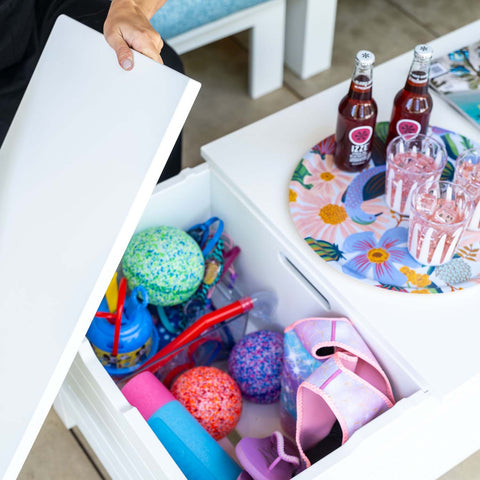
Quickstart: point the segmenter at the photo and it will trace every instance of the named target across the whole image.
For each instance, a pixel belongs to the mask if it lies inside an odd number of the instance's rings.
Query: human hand
[[[104,35],[107,42],[115,51],[120,65],[124,70],[131,70],[134,65],[133,54],[130,47],[139,52],[158,62],[163,63],[160,54],[163,45],[163,41],[160,35],[154,30],[149,21],[151,17],[163,2],[152,0],[135,1],[131,0],[112,0],[108,15],[104,25]]]

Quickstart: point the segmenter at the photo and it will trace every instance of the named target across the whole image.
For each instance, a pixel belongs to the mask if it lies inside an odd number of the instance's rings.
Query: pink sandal
[[[278,432],[264,439],[248,438],[242,439],[236,447],[238,460],[253,480],[287,480],[343,444],[359,428],[394,405],[395,401],[389,381],[373,354],[347,318],[308,318],[296,322],[286,329],[284,344],[285,351],[282,378],[282,422],[284,430],[296,439],[296,446]],[[243,476],[242,480],[250,480],[248,476]]]
[[[285,357],[282,382],[282,388],[289,386],[289,390],[294,392],[294,411],[296,418],[295,433],[296,443],[302,460],[308,468],[311,463],[304,452],[313,448],[329,436],[334,424],[338,421],[341,429],[341,444],[345,443],[356,430],[394,405],[395,401],[389,381],[373,354],[349,320],[345,318],[308,318],[295,322],[285,330],[285,344],[292,349],[289,355]],[[308,357],[311,359],[310,370],[294,376],[292,367],[298,366],[300,360],[304,366]],[[286,407],[292,412],[287,403],[281,406]],[[284,395],[281,400],[288,400]],[[290,356],[293,360],[291,366]]]

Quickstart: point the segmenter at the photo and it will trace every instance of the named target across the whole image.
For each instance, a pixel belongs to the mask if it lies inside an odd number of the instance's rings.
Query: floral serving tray
[[[386,289],[409,293],[444,293],[470,287],[480,283],[480,232],[466,231],[453,258],[449,263],[439,266],[424,266],[416,262],[410,255],[407,248],[408,226],[408,217],[397,214],[388,207],[384,199],[385,183],[384,144],[388,129],[388,122],[381,122],[376,125],[373,154],[373,165],[359,173],[350,173],[339,170],[334,164],[335,140],[333,134],[315,145],[303,157],[296,167],[289,184],[289,208],[294,223],[301,236],[316,253],[336,269],[369,284]],[[456,157],[464,150],[478,145],[467,138],[456,133],[436,127],[430,127],[428,132],[444,143],[448,154],[448,160],[441,179],[453,180]]]

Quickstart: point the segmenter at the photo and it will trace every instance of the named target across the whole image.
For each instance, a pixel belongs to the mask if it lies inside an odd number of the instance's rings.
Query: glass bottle
[[[432,98],[428,90],[429,70],[431,61],[433,54],[433,49],[427,45],[417,45],[414,50],[414,56],[404,88],[397,93],[394,100],[393,108],[388,132],[387,136],[386,145],[395,137],[401,135],[415,135],[420,133],[425,134],[428,126],[433,103]]]
[[[365,50],[359,50],[355,58],[355,67],[348,94],[339,102],[336,131],[336,148],[334,160],[337,167],[343,170],[354,172],[362,170],[370,161],[374,131],[377,114],[377,106],[372,96],[372,74],[375,57],[372,52]]]

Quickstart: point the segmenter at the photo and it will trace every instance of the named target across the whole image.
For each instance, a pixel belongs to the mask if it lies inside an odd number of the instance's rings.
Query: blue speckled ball
[[[255,403],[268,404],[278,401],[280,396],[280,381],[283,359],[283,335],[277,332],[266,330],[261,330],[249,334],[242,338],[233,348],[228,361],[228,371],[237,383],[242,393],[246,399]]]
[[[142,284],[146,288],[149,298],[149,302],[155,305],[168,306],[182,303],[193,295],[203,279],[204,271],[204,258],[199,246],[192,237],[182,230],[168,226],[161,226],[147,229],[134,235],[129,244],[122,260],[122,268],[130,289]]]

